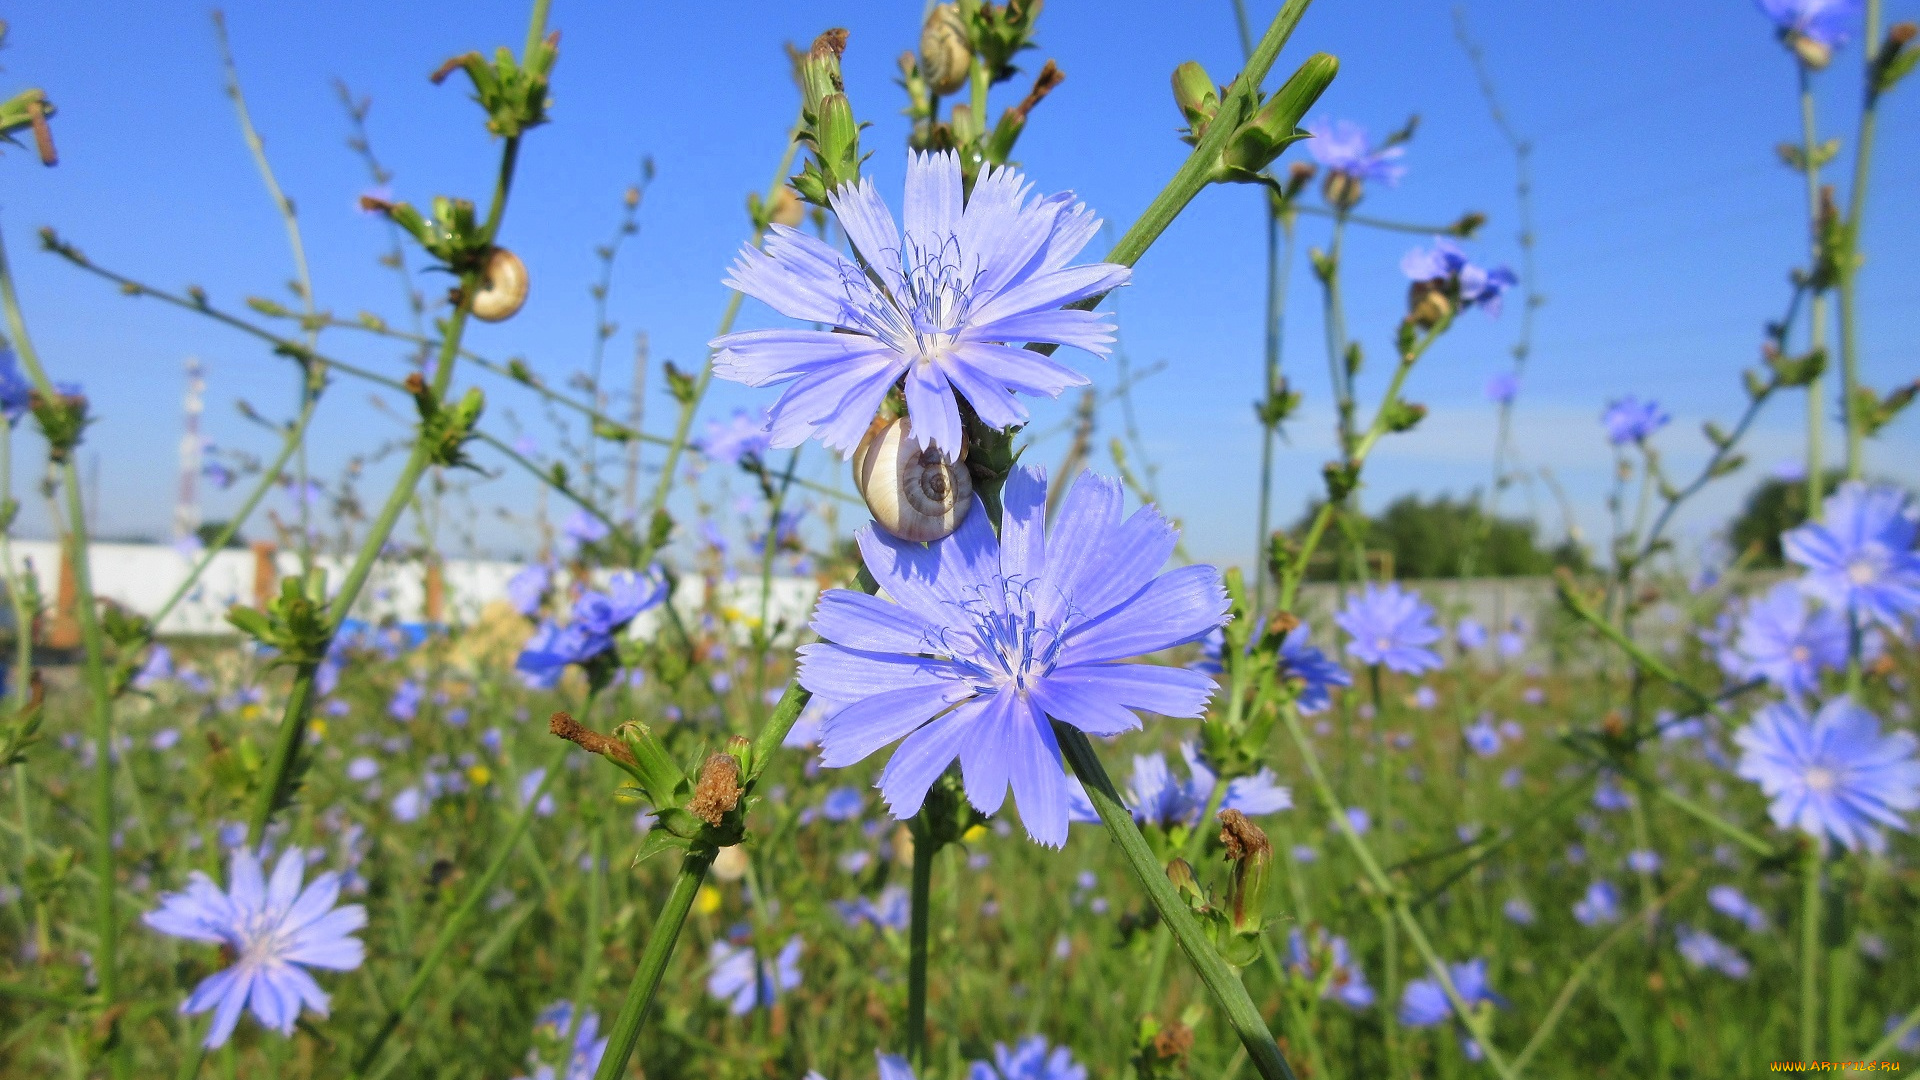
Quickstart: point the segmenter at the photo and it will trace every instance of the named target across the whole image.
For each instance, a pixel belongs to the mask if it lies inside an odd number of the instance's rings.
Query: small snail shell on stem
[[[501,322],[513,316],[523,305],[529,292],[529,276],[523,261],[507,249],[495,247],[490,252],[483,271],[481,288],[474,296],[471,310],[474,317],[487,322]]]
[[[855,483],[880,528],[901,539],[926,543],[946,537],[956,531],[973,506],[973,486],[966,464],[964,446],[958,462],[947,462],[939,448],[920,448],[911,437],[908,418],[902,417],[886,421],[877,420],[856,448],[852,460]]]

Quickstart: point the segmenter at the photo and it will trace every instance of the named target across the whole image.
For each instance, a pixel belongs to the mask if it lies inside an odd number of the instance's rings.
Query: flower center
[[[1853,562],[1848,566],[1847,573],[1848,578],[1855,586],[1866,586],[1872,583],[1876,576],[1876,568],[1869,560],[1861,559]]]
[[[1796,644],[1791,649],[1789,654],[1791,659],[1796,663],[1803,664],[1808,662],[1811,657],[1810,649],[1805,644]]]
[[[888,287],[880,287],[870,279],[862,279],[862,289],[848,283],[852,321],[904,356],[936,362],[956,340],[969,318],[978,271],[968,271],[962,264],[956,238],[949,234],[936,249],[923,249],[910,245],[902,251],[901,276]]]
[[[1804,780],[1807,787],[1814,792],[1820,794],[1827,794],[1834,790],[1837,785],[1838,778],[1833,770],[1825,766],[1813,766],[1806,771]]]
[[[1001,597],[982,596],[961,605],[971,632],[960,643],[944,639],[934,645],[949,654],[978,693],[991,694],[1008,688],[1021,693],[1053,671],[1064,648],[1066,629],[1072,615],[1068,606],[1057,620],[1041,617],[1031,581],[1003,580]]]
[[[1388,651],[1393,645],[1392,639],[1386,636],[1381,636],[1376,638],[1375,643],[1375,648],[1380,651]]]

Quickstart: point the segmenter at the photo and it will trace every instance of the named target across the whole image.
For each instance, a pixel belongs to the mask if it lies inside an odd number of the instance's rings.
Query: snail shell
[[[955,92],[967,83],[972,54],[966,27],[954,2],[934,6],[923,25],[920,42],[920,64],[922,72],[934,94],[944,96]]]
[[[528,295],[529,285],[528,271],[520,258],[507,249],[496,247],[491,250],[484,268],[482,286],[474,297],[471,311],[475,318],[488,322],[501,322],[513,316],[523,305]]]
[[[902,417],[886,421],[876,421],[856,448],[852,460],[855,483],[880,528],[901,539],[927,543],[953,534],[971,510],[973,490],[963,448],[960,461],[947,462],[939,448],[919,448],[911,438],[908,418]]]

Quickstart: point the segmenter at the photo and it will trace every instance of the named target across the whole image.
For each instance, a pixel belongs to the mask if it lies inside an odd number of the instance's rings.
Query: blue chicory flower
[[[1030,838],[1056,848],[1066,840],[1070,791],[1049,717],[1096,735],[1114,735],[1141,726],[1133,708],[1178,718],[1200,716],[1215,684],[1202,673],[1119,661],[1199,640],[1227,618],[1227,597],[1213,566],[1190,566],[1157,575],[1176,543],[1176,530],[1150,506],[1121,522],[1121,486],[1112,479],[1084,473],[1061,502],[1050,529],[1044,529],[1047,479],[1040,469],[1016,468],[1004,488],[1003,534],[997,539],[978,500],[955,534],[930,546],[901,540],[868,525],[856,537],[867,568],[895,603],[848,590],[830,590],[821,595],[811,627],[825,640],[801,647],[799,679],[808,690],[847,704],[822,725],[823,765],[843,768],[904,737],[878,784],[895,818],[916,814],[933,782],[958,755],[969,802],[985,815],[999,810],[1010,786]]]
[[[1028,414],[1015,393],[1056,397],[1063,389],[1088,383],[1084,375],[1009,341],[1046,341],[1104,355],[1114,327],[1104,314],[1066,307],[1127,284],[1131,270],[1118,264],[1068,265],[1098,230],[1099,220],[1069,193],[1028,200],[1031,185],[1012,167],[984,169],[964,203],[959,157],[949,153],[909,154],[904,239],[870,179],[838,189],[828,199],[864,266],[798,230],[775,224],[761,249],[744,248],[725,283],[786,315],[833,329],[787,328],[732,333],[713,340],[715,375],[752,386],[792,383],[769,412],[771,446],[792,448],[812,436],[841,453],[855,448],[888,390],[903,379],[911,434],[922,447],[937,446],[951,460],[963,443],[956,391],[990,427],[1024,424]]]
[[[1850,482],[1842,485],[1824,504],[1822,517],[1783,534],[1782,545],[1788,559],[1808,570],[1801,587],[1839,611],[1848,613],[1863,625],[1875,622],[1897,631],[1904,618],[1920,610],[1920,553],[1914,549],[1920,522],[1908,496],[1897,489]]]
[[[1678,951],[1691,967],[1698,969],[1710,969],[1734,979],[1745,979],[1751,972],[1751,964],[1737,949],[1705,931],[1695,929],[1685,924],[1675,926],[1675,935]]]
[[[522,568],[509,579],[505,586],[508,599],[514,609],[524,616],[532,616],[539,611],[546,596],[552,586],[553,568],[545,564],[535,563]]]
[[[1488,381],[1484,391],[1489,401],[1497,405],[1509,405],[1516,399],[1520,386],[1519,375],[1509,372],[1495,374]]]
[[[1830,50],[1846,43],[1851,38],[1855,24],[1861,17],[1861,0],[1756,0],[1760,9],[1774,25],[1777,33],[1784,39],[1801,37]]]
[[[1399,161],[1405,154],[1404,146],[1375,147],[1366,129],[1357,123],[1344,120],[1320,120],[1305,127],[1312,137],[1305,145],[1309,155],[1324,168],[1363,181],[1378,181],[1390,186],[1396,185],[1406,172],[1406,166]]]
[[[1452,1006],[1444,989],[1437,978],[1427,977],[1409,982],[1404,989],[1398,1012],[1400,1023],[1410,1027],[1431,1027],[1445,1022],[1451,1014]],[[1477,958],[1467,962],[1447,965],[1448,973],[1457,993],[1468,1008],[1473,1008],[1484,1002],[1505,1008],[1507,1004],[1506,999],[1492,990],[1488,982],[1485,959]]]
[[[761,457],[770,446],[771,436],[768,430],[769,418],[764,411],[756,418],[744,409],[736,409],[727,422],[711,421],[707,422],[705,435],[695,441],[695,446],[709,459],[720,464],[737,465],[745,457]]]
[[[1604,879],[1597,879],[1592,882],[1581,900],[1575,903],[1572,910],[1575,919],[1583,925],[1591,927],[1617,922],[1621,916],[1619,891],[1612,883]]]
[[[321,873],[303,887],[307,856],[296,846],[281,854],[270,879],[265,878],[259,857],[242,847],[231,851],[228,888],[224,891],[202,872],[194,871],[184,892],[161,895],[159,908],[141,916],[146,925],[166,935],[222,946],[235,958],[231,965],[201,981],[180,1007],[188,1016],[212,1010],[215,1015],[202,1045],[211,1050],[226,1044],[247,1006],[261,1025],[291,1037],[302,1006],[326,1017],[330,999],[306,969],[353,970],[363,962],[363,945],[352,934],[366,924],[365,909],[358,904],[335,907],[341,885],[337,873]]]
[[[1330,936],[1323,927],[1315,927],[1314,947],[1309,949],[1307,936],[1297,926],[1288,933],[1288,968],[1308,979],[1318,981],[1322,974],[1321,962],[1326,963],[1328,978],[1319,996],[1337,1000],[1350,1009],[1357,1011],[1369,1008],[1375,1003],[1375,993],[1367,981],[1363,970],[1353,961],[1347,940],[1339,936]]]
[[[1636,395],[1631,394],[1610,403],[1602,416],[1602,423],[1607,429],[1609,441],[1616,446],[1645,441],[1671,421],[1671,417],[1652,399],[1643,401]]]
[[[794,935],[773,959],[760,959],[750,945],[737,945],[718,939],[711,946],[709,957],[711,969],[707,984],[708,994],[728,1003],[729,1013],[740,1016],[760,1007],[771,1008],[779,994],[797,988],[803,980],[797,962],[804,946],[801,937]]]
[[[1770,799],[1769,816],[1782,828],[1797,828],[1817,838],[1829,837],[1847,849],[1883,850],[1882,826],[1908,831],[1904,814],[1920,806],[1920,763],[1915,762],[1916,737],[1900,730],[1882,736],[1878,719],[1843,694],[1810,715],[1796,702],[1782,701],[1763,708],[1734,738],[1742,750],[1737,770],[1739,776],[1756,782]]]
[[[1805,695],[1818,691],[1820,672],[1845,666],[1848,658],[1850,633],[1844,619],[1837,612],[1824,608],[1810,610],[1805,592],[1797,582],[1781,582],[1763,596],[1752,601],[1740,619],[1737,640],[1722,658],[1738,661],[1738,670],[1729,673],[1741,678],[1761,677],[1786,694]]]
[[[1465,729],[1463,735],[1466,744],[1477,756],[1490,757],[1499,751],[1503,739],[1491,716],[1483,715]]]
[[[1707,895],[1709,906],[1718,912],[1741,923],[1751,932],[1763,932],[1770,926],[1765,911],[1732,885],[1722,884],[1711,888]]]
[[[1347,644],[1348,653],[1364,663],[1383,665],[1396,672],[1416,675],[1443,667],[1442,659],[1427,646],[1441,639],[1443,634],[1433,623],[1434,611],[1416,592],[1403,591],[1396,582],[1383,587],[1369,583],[1360,594],[1353,595],[1334,621],[1354,639]]]
[[[1201,758],[1196,744],[1187,740],[1180,747],[1189,771],[1186,781],[1176,780],[1163,754],[1135,755],[1133,774],[1128,786],[1128,803],[1136,820],[1165,829],[1177,826],[1193,827],[1199,824],[1218,778]],[[1292,806],[1289,789],[1275,784],[1276,776],[1265,766],[1254,775],[1230,780],[1219,809],[1235,809],[1249,816],[1264,816]]]
[[[577,508],[562,522],[561,532],[566,541],[575,546],[598,542],[610,535],[610,530],[606,523],[583,508]]]
[[[394,719],[402,721],[411,721],[416,717],[424,696],[424,689],[420,684],[410,679],[404,679],[396,688],[389,701],[387,708],[388,714]]]
[[[1003,1043],[994,1043],[992,1063],[978,1060],[971,1063],[966,1080],[1087,1080],[1087,1069],[1073,1060],[1070,1050],[1064,1046],[1051,1047],[1045,1036],[1032,1035],[1020,1040],[1011,1050]]]
[[[1498,316],[1504,293],[1518,283],[1517,275],[1508,267],[1484,268],[1472,262],[1457,243],[1447,237],[1436,237],[1432,248],[1412,248],[1402,258],[1400,267],[1404,275],[1414,282],[1443,281],[1457,282],[1462,308],[1481,307],[1491,316]]]

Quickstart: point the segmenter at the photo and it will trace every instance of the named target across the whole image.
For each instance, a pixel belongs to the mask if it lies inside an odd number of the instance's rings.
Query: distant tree
[[[1474,500],[1443,495],[1429,500],[1411,494],[1400,497],[1375,516],[1365,519],[1360,531],[1372,560],[1390,556],[1394,578],[1408,579],[1457,577],[1464,573],[1489,577],[1531,576],[1549,573],[1559,565],[1583,569],[1589,564],[1583,548],[1569,540],[1550,548],[1541,546],[1536,522],[1521,519],[1487,515]],[[1308,576],[1321,580],[1337,577],[1338,563],[1316,560]],[[1318,506],[1314,506],[1293,529],[1296,536],[1302,535]],[[1324,547],[1340,548],[1340,536],[1331,535]]]
[[[1756,551],[1748,565],[1757,569],[1779,568],[1785,564],[1780,538],[1783,533],[1804,523],[1807,519],[1806,481],[1769,478],[1751,490],[1741,511],[1729,526],[1727,537],[1735,558],[1743,557],[1751,548]],[[1831,491],[1845,480],[1845,471],[1834,469],[1825,475],[1825,490]]]
[[[209,521],[201,524],[196,531],[196,535],[203,546],[212,544],[229,523],[225,521]],[[238,548],[246,546],[246,542],[237,529],[235,534],[230,538],[226,546],[230,548]]]

